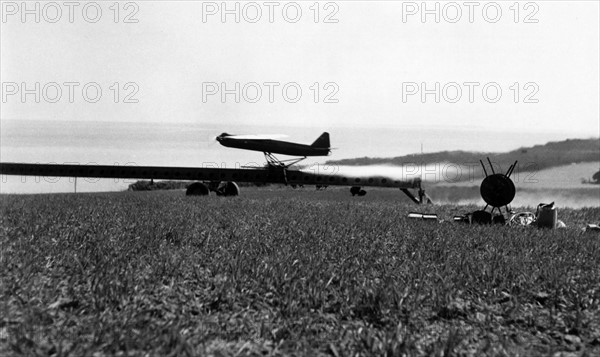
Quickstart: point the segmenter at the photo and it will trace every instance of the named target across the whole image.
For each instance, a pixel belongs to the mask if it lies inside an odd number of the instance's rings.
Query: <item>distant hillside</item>
[[[600,139],[570,139],[565,141],[555,142],[550,142],[544,145],[538,145],[526,148],[521,148],[505,153],[470,152],[464,151],[449,151],[421,154],[414,154],[390,158],[371,158],[367,157],[359,158],[327,161],[327,164],[346,165],[352,166],[363,165],[395,165],[399,166],[405,164],[426,164],[446,162],[461,164],[477,163],[480,159],[485,160],[488,156],[494,163],[498,163],[502,167],[507,167],[517,160],[522,164],[535,164],[536,170],[580,162],[600,162]]]

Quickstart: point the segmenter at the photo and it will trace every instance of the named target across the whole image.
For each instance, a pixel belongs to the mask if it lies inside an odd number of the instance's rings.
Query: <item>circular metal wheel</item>
[[[230,182],[232,181],[228,182],[227,182],[223,188],[223,195],[226,196],[237,196],[240,194],[240,190],[238,185],[234,182]]]
[[[205,196],[209,194],[209,187],[204,184],[200,182],[194,182],[187,187],[186,192],[186,196]]]
[[[536,217],[533,213],[529,212],[522,212],[515,214],[511,217],[509,221],[509,225],[514,226],[518,225],[523,226],[528,226],[535,222],[536,218]]]
[[[493,207],[499,207],[508,205],[514,199],[516,192],[514,184],[510,178],[503,174],[493,174],[485,178],[481,184],[480,189],[480,193],[484,201],[489,205]]]

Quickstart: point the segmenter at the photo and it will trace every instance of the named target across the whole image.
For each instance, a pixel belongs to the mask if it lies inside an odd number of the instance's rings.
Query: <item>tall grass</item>
[[[544,355],[567,350],[590,356],[600,354],[600,236],[580,231],[583,223],[600,219],[600,209],[563,210],[561,218],[571,227],[563,230],[477,226],[407,220],[406,214],[417,206],[377,198],[351,199],[343,192],[294,192],[253,189],[241,198],[186,197],[180,192],[127,192],[111,194],[4,196],[0,198],[1,271],[3,316],[0,331],[1,352],[19,355],[45,354],[66,355],[251,355],[262,354],[337,355]],[[447,218],[461,209],[451,206],[428,208]]]

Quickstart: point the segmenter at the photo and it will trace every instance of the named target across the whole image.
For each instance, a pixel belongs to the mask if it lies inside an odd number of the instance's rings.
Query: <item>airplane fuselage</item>
[[[293,156],[325,156],[329,155],[330,149],[326,148],[313,147],[313,146],[282,141],[269,139],[241,139],[225,137],[221,137],[217,139],[222,146],[247,150],[259,151],[265,153],[279,154]]]

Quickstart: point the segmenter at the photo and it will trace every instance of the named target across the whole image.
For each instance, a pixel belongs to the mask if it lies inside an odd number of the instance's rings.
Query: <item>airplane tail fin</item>
[[[311,144],[311,147],[320,148],[330,148],[330,144],[329,133],[325,132]]]

